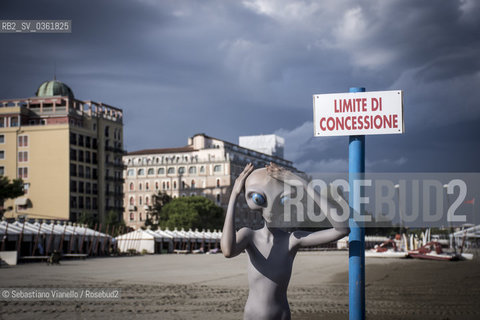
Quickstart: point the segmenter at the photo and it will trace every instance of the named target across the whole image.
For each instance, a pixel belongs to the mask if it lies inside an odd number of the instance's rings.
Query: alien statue
[[[292,180],[300,181],[309,195],[313,196],[316,191],[308,188],[306,181],[288,170],[271,163],[264,168],[254,170],[253,164],[248,164],[236,180],[233,187],[225,219],[221,241],[221,248],[225,257],[230,258],[238,255],[245,250],[249,258],[248,271],[249,294],[244,311],[244,319],[291,319],[291,314],[287,298],[287,289],[291,277],[293,262],[299,248],[319,245],[340,239],[349,233],[348,222],[338,223],[325,213],[333,228],[314,232],[297,230],[289,231],[282,228],[274,227],[272,222],[279,214],[283,213],[284,200],[289,196],[284,194],[284,182]],[[245,227],[235,232],[235,208],[238,196],[244,191],[247,204],[251,210],[261,210],[265,223],[263,228],[256,230]]]

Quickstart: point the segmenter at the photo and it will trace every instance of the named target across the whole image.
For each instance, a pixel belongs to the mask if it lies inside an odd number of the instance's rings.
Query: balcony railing
[[[104,178],[106,179],[104,180],[112,182],[117,182],[124,183],[125,181],[125,179],[124,178],[116,177],[108,176]]]
[[[105,191],[105,195],[108,196],[123,197],[123,192],[119,191],[112,191],[108,190],[110,191]]]
[[[126,150],[125,150],[121,148],[115,147],[105,146],[104,149],[106,151],[108,151],[116,153],[125,154],[127,153]]]
[[[105,206],[105,210],[108,211],[112,210],[115,211],[119,211],[123,212],[124,211],[124,207],[122,206]]]

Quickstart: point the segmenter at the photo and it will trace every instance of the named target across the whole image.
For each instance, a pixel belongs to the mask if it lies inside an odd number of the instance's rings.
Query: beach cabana
[[[462,247],[469,248],[471,247],[478,248],[480,244],[480,225],[467,225],[461,230],[457,231],[450,235],[450,242],[455,241],[456,248]]]
[[[133,250],[136,252],[159,253],[158,251],[159,247],[156,243],[162,243],[162,237],[156,233],[150,230],[144,230],[140,229],[116,237],[118,248],[121,252],[127,252]]]
[[[221,231],[214,230],[213,232],[206,230],[199,231],[198,229],[192,230],[177,229],[171,230],[167,228],[154,230],[149,229],[143,230],[137,230],[117,237],[116,239],[121,252],[126,252],[130,250],[134,250],[141,253],[144,249],[150,253],[161,253],[165,252],[188,253],[192,252],[197,253],[213,251],[217,252],[220,247]]]
[[[156,245],[160,247],[155,250],[155,251],[159,253],[170,253],[174,251],[173,246],[174,242],[173,240],[173,236],[165,230],[158,229],[154,231],[151,231],[155,233],[162,238],[161,242],[156,244]]]
[[[17,221],[9,222],[4,220],[0,222],[0,251],[16,252],[18,259],[27,260],[40,260],[45,259],[55,251],[60,253],[64,257],[75,257],[79,256],[84,257],[94,255],[102,255],[108,253],[111,242],[110,236],[82,225],[78,225],[67,222],[41,222]]]

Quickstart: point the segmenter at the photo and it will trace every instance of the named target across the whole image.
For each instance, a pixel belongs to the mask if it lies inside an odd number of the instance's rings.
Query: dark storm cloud
[[[312,138],[312,93],[346,92],[350,86],[361,85],[370,90],[400,89],[405,91],[405,117],[407,134],[399,136],[367,137],[367,166],[369,170],[477,170],[480,136],[475,124],[480,118],[479,98],[480,68],[478,57],[480,52],[479,4],[473,0],[432,2],[428,1],[292,1],[288,0],[204,1],[98,1],[1,1],[0,14],[3,19],[72,19],[74,31],[70,34],[2,34],[0,98],[24,97],[32,95],[40,83],[53,77],[53,69],[56,62],[58,79],[70,85],[78,98],[100,101],[123,108],[125,112],[125,142],[128,150],[184,145],[187,137],[200,131],[235,143],[239,135],[277,132],[286,138],[288,157],[304,170],[346,170],[346,138]]]

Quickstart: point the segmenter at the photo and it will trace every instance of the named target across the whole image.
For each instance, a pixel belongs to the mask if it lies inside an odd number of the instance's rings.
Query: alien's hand
[[[243,191],[246,179],[254,169],[253,165],[250,163],[246,165],[246,166],[242,172],[235,181],[232,191],[232,194],[238,195],[239,194]]]
[[[306,184],[304,179],[303,179],[289,170],[279,166],[274,163],[270,162],[270,164],[266,166],[267,170],[268,173],[273,177],[278,180],[287,182],[288,181],[298,181],[302,183],[302,184]]]

